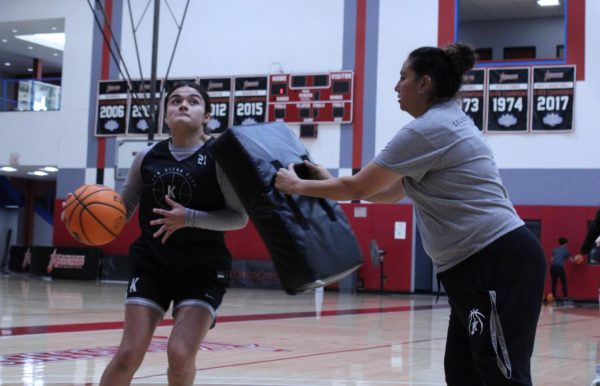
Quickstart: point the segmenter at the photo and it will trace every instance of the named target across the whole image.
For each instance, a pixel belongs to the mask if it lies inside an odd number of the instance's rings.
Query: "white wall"
[[[379,25],[379,41],[377,89],[376,147],[375,151],[379,152],[398,130],[412,119],[408,114],[400,110],[394,88],[399,79],[400,70],[404,61],[410,52],[419,46],[437,46],[437,24],[438,0],[423,0],[416,2],[408,0],[381,0],[380,4]],[[427,17],[427,15],[437,15],[434,17]]]
[[[279,71],[279,62],[284,72],[316,72],[342,69],[344,17],[345,2],[341,0],[222,0],[218,1],[191,1],[189,10],[170,73],[170,77],[263,74]],[[2,0],[0,4],[0,21],[65,17],[67,35],[63,66],[63,93],[62,110],[55,112],[20,112],[0,114],[0,163],[7,163],[10,153],[21,153],[21,164],[56,164],[64,168],[85,168],[89,136],[89,109],[95,109],[95,101],[89,101],[90,87],[92,36],[95,26],[86,1],[72,0]],[[486,135],[495,152],[500,168],[574,168],[587,169],[600,167],[600,158],[596,156],[600,135],[596,115],[600,100],[600,80],[596,68],[600,68],[600,51],[594,39],[600,35],[600,1],[586,0],[586,78],[584,82],[577,82],[575,100],[575,131],[571,133]],[[438,0],[380,0],[379,13],[376,122],[364,122],[376,127],[375,152],[379,151],[398,129],[411,118],[399,110],[393,89],[403,61],[411,50],[419,46],[437,44]],[[318,139],[309,139],[304,141],[314,158],[330,167],[338,167],[340,132],[339,125],[321,125]],[[161,13],[158,76],[164,76],[176,34],[176,29],[166,4],[161,2]],[[127,2],[123,2],[122,50],[132,77],[138,77],[137,64],[127,9]],[[151,6],[139,27],[138,34],[145,77],[149,76],[152,15]],[[180,20],[185,0],[169,0],[170,5],[176,17]],[[134,1],[134,21],[139,21],[144,3]]]
[[[279,70],[278,62],[285,72],[321,71],[340,70],[342,62],[342,49],[344,0],[253,0],[221,0],[217,1],[191,1],[188,10],[169,77],[267,74]],[[177,29],[170,13],[162,2],[161,12],[158,66],[158,77],[164,77],[176,37]],[[142,66],[145,78],[149,75],[151,61],[152,13],[150,8],[139,27],[138,43],[142,50]],[[135,50],[127,6],[124,1],[123,15],[122,44],[125,60],[133,77],[137,76]],[[170,0],[169,4],[179,22],[187,0]],[[132,2],[133,15],[140,15],[146,2]]]
[[[0,164],[7,164],[11,153],[21,154],[20,161],[21,165],[58,165],[62,167],[84,167],[87,152],[89,96],[93,21],[92,14],[86,1],[78,1],[60,0],[49,2],[37,0],[5,0],[0,3],[0,21],[12,21],[57,18],[65,18],[65,27],[66,39],[63,60],[62,97],[61,110],[48,112],[16,112],[0,114],[0,128],[2,136],[0,143]]]

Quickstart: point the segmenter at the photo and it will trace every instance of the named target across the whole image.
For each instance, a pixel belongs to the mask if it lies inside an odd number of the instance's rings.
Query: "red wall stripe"
[[[585,0],[568,0],[567,7],[567,35],[566,39],[567,43],[566,52],[567,63],[576,65],[576,80],[585,80]]]
[[[108,80],[110,76],[109,69],[110,71],[110,53],[109,46],[103,41],[101,65],[101,80]],[[96,167],[99,169],[104,169],[106,162],[106,139],[103,137],[98,137],[97,150]],[[103,27],[103,34],[107,37],[107,41],[111,42],[110,28],[112,21],[112,12],[113,0],[105,0],[105,8],[107,19],[105,19]]]
[[[352,163],[352,169],[358,169],[362,167],[363,126],[364,90],[365,68],[366,22],[366,0],[357,0],[356,27],[355,66],[355,85],[353,114],[354,118],[353,128]]]
[[[455,41],[455,23],[456,17],[455,13],[456,11],[455,0],[439,0],[438,5],[438,47],[444,47],[449,43]]]

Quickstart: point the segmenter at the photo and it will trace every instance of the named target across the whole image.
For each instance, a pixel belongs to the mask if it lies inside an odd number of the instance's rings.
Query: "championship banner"
[[[572,131],[574,89],[575,79],[575,66],[561,66],[559,67],[533,67],[533,95],[532,118],[532,131]]]
[[[469,116],[480,131],[483,131],[485,119],[484,116],[485,98],[485,69],[473,69],[464,74],[463,79],[463,83],[460,89],[461,102],[463,111]]]
[[[486,131],[491,132],[527,132],[529,120],[529,90],[530,80],[529,75],[530,71],[529,67],[516,68],[488,69],[488,88],[487,119]]]
[[[207,127],[211,134],[216,134],[221,133],[226,129],[231,126],[231,118],[230,107],[232,104],[232,77],[222,77],[220,78],[206,78],[200,79],[200,83],[207,91],[211,100],[210,107],[211,120],[208,122]]]
[[[255,76],[251,77],[235,77],[234,107],[233,126],[256,124],[265,122],[267,110],[267,76]]]
[[[95,136],[112,136],[121,135],[126,133],[128,101],[129,97],[128,92],[128,85],[127,81],[120,81],[112,80],[110,81],[99,81],[97,95],[97,103],[95,131]]]
[[[147,135],[154,122],[152,115],[151,82],[149,81],[132,81],[131,105],[127,130],[127,134],[142,134]],[[156,92],[154,98],[156,105],[154,113],[157,124],[154,131],[155,135],[159,133],[161,118],[160,92],[161,81],[157,79],[155,86]]]

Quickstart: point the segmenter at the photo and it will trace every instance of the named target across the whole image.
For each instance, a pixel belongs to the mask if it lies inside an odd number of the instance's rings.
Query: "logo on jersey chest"
[[[185,168],[177,167],[167,167],[155,172],[152,176],[152,191],[155,202],[162,208],[170,208],[165,201],[165,196],[169,196],[168,197],[186,207],[192,200],[193,192],[197,186],[196,180]]]

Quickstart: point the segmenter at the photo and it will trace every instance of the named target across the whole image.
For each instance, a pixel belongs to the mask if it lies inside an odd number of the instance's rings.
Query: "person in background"
[[[597,257],[592,254],[593,249],[598,249],[600,246],[600,209],[598,209],[593,220],[590,223],[585,237],[580,249],[580,253],[574,258],[582,258],[586,255],[589,255],[590,259],[590,263],[598,264],[598,262],[593,258]]]
[[[125,319],[122,339],[118,350],[104,371],[100,382],[102,386],[128,385],[142,362],[155,330],[172,304],[174,324],[170,334],[167,348],[168,368],[167,373],[169,385],[192,385],[196,374],[196,355],[205,336],[215,323],[216,314],[228,286],[231,258],[224,241],[224,231],[243,228],[248,218],[230,184],[208,152],[215,140],[203,131],[209,119],[209,96],[202,87],[194,83],[174,83],[165,98],[165,121],[170,130],[171,137],[139,152],[134,159],[127,178],[120,192],[126,205],[129,219],[138,206],[141,235],[130,247],[133,264],[125,301]]]
[[[590,256],[590,263],[598,264],[598,261],[594,261],[594,257],[592,253],[594,249],[598,250],[600,247],[600,209],[598,209],[593,220],[589,224],[586,235],[580,249],[580,253],[574,259],[584,258],[582,257],[587,254]],[[591,386],[600,386],[600,338],[597,339],[596,362],[596,370],[594,378],[592,381]],[[599,296],[600,294],[600,287],[599,289]]]
[[[449,386],[477,386],[532,385],[530,366],[546,273],[546,257],[537,239],[518,216],[501,181],[498,169],[491,149],[474,123],[462,110],[455,97],[461,85],[463,76],[475,64],[475,54],[471,47],[461,44],[452,44],[443,49],[435,47],[421,47],[411,52],[403,65],[395,89],[400,108],[415,118],[401,129],[375,158],[355,175],[331,178],[323,166],[304,163],[318,180],[300,179],[294,171],[294,165],[279,169],[276,175],[275,186],[280,192],[342,200],[366,200],[374,202],[396,202],[406,196],[412,199],[417,223],[426,252],[431,258],[447,293],[451,309],[447,335],[444,365],[446,381]]]
[[[568,259],[572,262],[575,261],[567,247],[568,239],[560,237],[558,241],[559,245],[553,249],[552,253],[550,270],[552,295],[557,300],[557,293],[556,289],[557,279],[561,281],[563,296],[562,300],[565,302],[569,302],[568,295],[568,291],[566,274],[564,268],[564,261]]]

